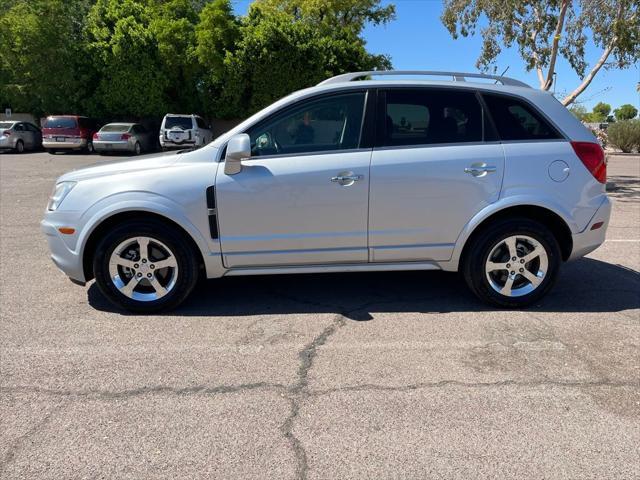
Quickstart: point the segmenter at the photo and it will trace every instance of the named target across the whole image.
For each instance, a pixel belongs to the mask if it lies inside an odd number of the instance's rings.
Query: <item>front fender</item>
[[[183,206],[167,197],[159,194],[147,191],[130,191],[111,195],[100,200],[81,215],[81,222],[82,226],[80,235],[78,236],[75,250],[81,258],[84,258],[84,253],[88,240],[99,225],[109,218],[120,213],[137,211],[155,214],[166,218],[181,226],[193,239],[200,251],[204,260],[208,278],[222,275],[223,271],[219,243],[208,240],[194,222],[207,225],[206,209],[204,205],[201,211],[202,218],[191,218],[185,214]]]

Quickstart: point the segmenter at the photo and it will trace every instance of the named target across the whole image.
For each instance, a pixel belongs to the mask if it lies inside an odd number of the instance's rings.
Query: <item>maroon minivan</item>
[[[42,146],[50,153],[54,153],[73,150],[81,150],[89,153],[93,153],[93,146],[92,141],[93,135],[99,128],[97,121],[87,117],[71,115],[57,115],[47,117],[42,126]]]

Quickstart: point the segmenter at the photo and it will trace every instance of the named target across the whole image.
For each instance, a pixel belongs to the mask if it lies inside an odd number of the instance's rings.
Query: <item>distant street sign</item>
[[[5,114],[7,117],[11,117],[12,112],[11,108],[6,108],[5,110]]]

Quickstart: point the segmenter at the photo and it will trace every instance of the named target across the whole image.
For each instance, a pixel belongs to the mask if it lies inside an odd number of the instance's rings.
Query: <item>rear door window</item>
[[[196,120],[198,128],[205,129],[207,129],[208,128],[205,122],[202,118],[198,117],[196,117]]]
[[[474,92],[446,89],[390,89],[385,92],[385,99],[380,127],[383,133],[380,140],[382,146],[405,146],[450,143],[479,142],[483,140],[483,112]]]
[[[562,138],[559,132],[538,112],[530,105],[513,97],[501,95],[483,93],[482,96],[488,108],[501,140],[541,140],[558,139]]]

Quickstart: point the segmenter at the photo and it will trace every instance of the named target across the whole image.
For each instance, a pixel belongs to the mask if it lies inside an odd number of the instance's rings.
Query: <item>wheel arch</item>
[[[537,205],[513,205],[494,212],[485,218],[475,226],[465,240],[459,259],[461,265],[464,260],[465,255],[476,237],[491,224],[497,221],[509,218],[527,218],[538,222],[546,226],[550,230],[557,240],[562,256],[563,261],[569,260],[573,247],[573,239],[571,230],[568,224],[559,214],[548,208]]]
[[[85,243],[82,253],[82,262],[84,275],[87,282],[94,277],[92,268],[93,260],[98,243],[100,239],[106,231],[124,221],[135,220],[153,219],[159,221],[180,232],[191,245],[194,251],[197,255],[197,260],[201,270],[205,265],[204,258],[202,252],[194,238],[185,228],[175,221],[163,215],[157,213],[144,210],[129,210],[116,213],[101,220],[90,233]]]

